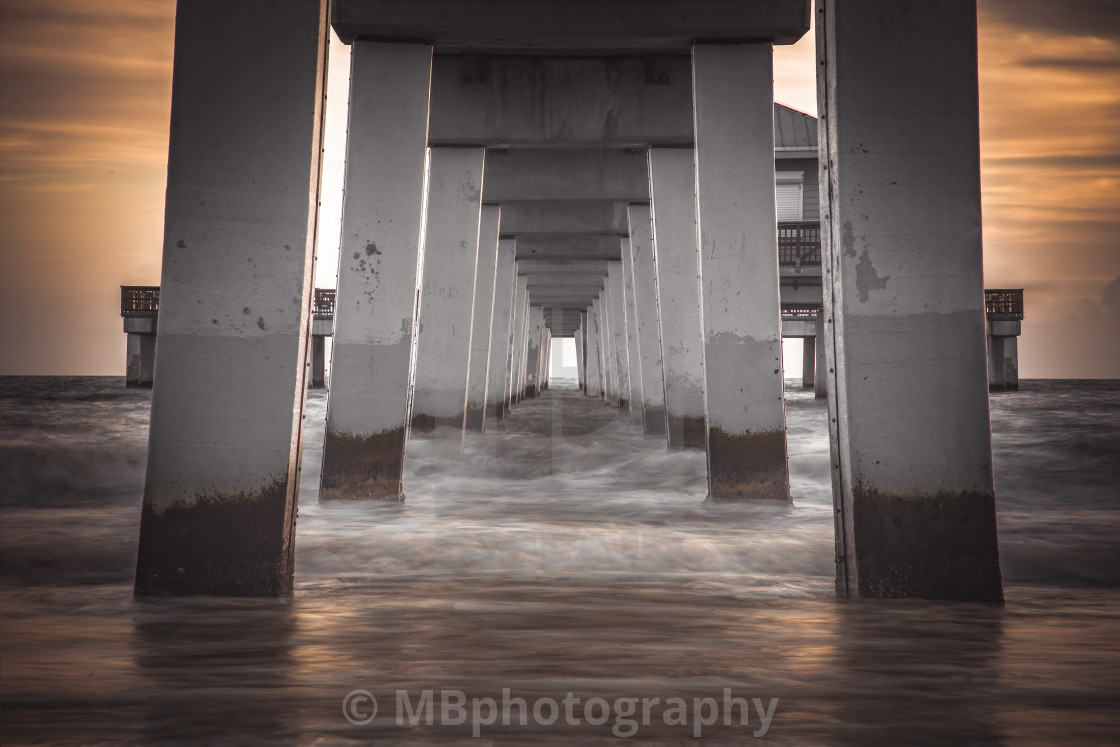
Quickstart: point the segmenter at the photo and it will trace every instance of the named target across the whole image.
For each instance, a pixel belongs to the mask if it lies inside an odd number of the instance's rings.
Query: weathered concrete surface
[[[753,498],[789,501],[788,474],[784,443],[785,429],[781,345],[773,144],[772,47],[768,44],[695,45],[693,53],[696,141],[696,166],[701,285],[704,328],[709,481],[711,498]]]
[[[363,42],[354,42],[351,53],[350,134],[347,141],[347,167],[335,313],[334,338],[320,499],[347,498],[400,499],[416,299],[418,259],[424,189],[431,49],[423,45]],[[382,116],[383,101],[397,101],[392,119]]]
[[[505,239],[498,242],[495,282],[494,311],[490,336],[489,371],[489,381],[487,389],[485,430],[494,425],[504,417],[508,396],[509,360],[512,348],[511,332],[512,320],[512,310],[515,299],[517,280],[515,254],[515,240]]]
[[[704,368],[704,341],[699,295],[694,153],[692,149],[651,148],[649,152],[655,263],[661,328],[668,446],[672,449],[705,449]]]
[[[481,209],[481,198],[485,151],[481,148],[432,148],[430,154],[426,228],[413,394],[411,424],[411,435],[431,432],[436,426],[445,425],[462,429],[465,415],[467,378],[470,356]]]
[[[855,597],[912,597],[999,602],[1002,596],[996,532],[984,336],[985,320],[982,271],[975,5],[968,3],[913,3],[900,14],[898,4],[881,0],[833,0],[823,5],[818,31],[822,152],[827,155],[823,196],[826,343],[830,368],[829,402],[837,528],[838,594]]]
[[[656,270],[653,246],[652,219],[649,205],[631,205],[629,209],[630,241],[624,248],[628,246],[631,252],[630,262],[634,278],[634,290],[638,327],[638,337],[642,387],[643,429],[646,436],[666,436],[661,336],[658,309]]]
[[[412,0],[403,3],[390,0],[337,0],[333,7],[334,29],[345,42],[360,36],[388,38],[424,38],[447,50],[498,50],[521,49],[594,52],[620,50],[687,50],[694,39],[731,40],[756,39],[791,45],[809,29],[809,3],[805,0],[760,0],[732,3],[721,0],[644,0],[637,9],[633,0],[568,0],[564,2],[523,0],[458,0],[452,3],[439,0]]]
[[[626,328],[624,285],[621,262],[612,262],[608,267],[608,277],[607,290],[609,295],[611,324],[610,329],[614,368],[617,373],[617,382],[616,391],[619,409],[629,416],[630,401],[632,401],[631,384],[629,376],[629,349]]]
[[[467,391],[467,403],[463,428],[481,432],[484,423],[488,393],[491,332],[494,314],[500,205],[482,205],[478,236],[479,247],[475,278],[475,287]]]
[[[641,367],[638,340],[638,321],[635,304],[633,269],[629,237],[620,240],[621,246],[624,293],[624,302],[626,318],[626,340],[631,391],[630,412],[630,422],[644,427],[644,411],[642,390]]]
[[[292,590],[295,522],[311,297],[327,35],[326,3],[310,0],[277,5],[259,0],[232,5],[215,2],[182,3],[177,12],[160,313],[148,454],[135,583],[136,595],[289,596]],[[268,84],[278,77],[286,81],[282,89]]]
[[[691,144],[693,138],[691,111],[691,66],[687,53],[669,57],[520,57],[436,56],[433,65],[431,145],[535,146],[638,147],[653,144]]]

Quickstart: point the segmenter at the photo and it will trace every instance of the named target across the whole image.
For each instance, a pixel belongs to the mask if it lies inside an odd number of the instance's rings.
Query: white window
[[[777,221],[802,221],[804,171],[790,172],[778,171],[776,175]]]

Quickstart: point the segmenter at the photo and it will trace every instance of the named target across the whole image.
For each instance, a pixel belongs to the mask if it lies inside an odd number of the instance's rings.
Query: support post
[[[628,212],[630,239],[627,245],[631,251],[630,260],[634,277],[634,288],[641,373],[643,409],[644,416],[643,427],[645,436],[666,436],[664,386],[660,324],[658,316],[656,269],[653,248],[652,219],[649,205],[629,205]]]
[[[126,363],[126,388],[149,388],[153,387],[156,340],[157,319],[153,317],[125,318],[125,327],[127,332]],[[143,332],[129,332],[130,328],[145,328]]]
[[[772,45],[766,42],[722,45],[696,44],[693,49],[697,200],[705,351],[707,439],[709,494],[714,499],[766,499],[789,501],[780,328],[780,311],[774,170]]]
[[[581,310],[580,335],[577,339],[577,344],[581,350],[582,370],[583,375],[582,382],[582,390],[585,396],[588,395],[590,384],[590,372],[588,338],[589,320],[588,309]]]
[[[607,283],[611,308],[611,345],[613,349],[613,360],[617,374],[618,408],[629,418],[632,396],[629,375],[628,343],[626,334],[625,293],[621,262],[610,262],[608,266],[608,279]]]
[[[495,295],[489,357],[489,380],[486,401],[486,419],[484,429],[497,424],[504,416],[508,399],[508,364],[511,348],[510,334],[512,310],[517,283],[515,253],[516,241],[512,239],[503,239],[498,242],[495,282]]]
[[[433,432],[437,426],[463,427],[465,417],[467,377],[471,354],[472,319],[479,240],[482,183],[485,153],[484,148],[431,148],[426,225],[412,409],[411,430],[413,435]]]
[[[598,299],[592,301],[592,304],[588,312],[588,329],[589,337],[587,350],[589,371],[589,395],[602,400],[605,395],[602,371],[602,359],[599,329]]]
[[[334,326],[332,369],[323,452],[320,500],[368,498],[400,500],[417,290],[417,273],[424,192],[431,48],[425,45],[355,41],[351,47],[350,133],[347,140],[347,165]],[[400,101],[390,117],[384,116],[383,101]]]
[[[635,305],[633,269],[631,258],[630,238],[620,238],[623,276],[623,300],[626,319],[626,344],[631,395],[630,406],[630,423],[644,427],[644,408],[642,390],[641,365],[639,350],[637,326],[638,322]]]
[[[812,389],[815,385],[816,341],[816,337],[806,337],[802,339],[803,350],[802,361],[802,388],[807,389]]]
[[[1000,603],[1002,594],[997,542],[984,340],[976,27],[975,3],[910,3],[903,14],[892,0],[820,0],[817,28],[821,148],[825,325],[830,365],[829,406],[837,535],[838,594],[849,597],[912,597]]]
[[[476,269],[467,393],[467,404],[464,429],[481,432],[484,424],[488,394],[491,335],[494,319],[500,205],[482,205],[478,236],[478,257]]]
[[[322,335],[312,335],[311,371],[309,388],[315,388],[317,389],[326,387],[326,360],[325,343],[326,337]]]
[[[284,597],[292,594],[295,523],[311,307],[327,39],[327,3],[316,0],[278,4],[261,0],[235,3],[195,2],[181,3],[176,14],[172,103],[156,365],[161,373],[154,383],[135,583],[136,596],[196,595]]]
[[[535,398],[539,392],[538,385],[542,316],[541,308],[533,305],[529,310],[529,322],[527,338],[526,376],[524,382],[525,398]]]
[[[583,330],[581,325],[574,331],[573,338],[576,358],[577,380],[577,385],[581,392],[585,390],[585,383],[583,361],[583,349],[582,338]]]
[[[828,384],[831,379],[826,357],[827,349],[826,341],[825,308],[817,312],[815,346],[815,368],[814,391],[815,399],[824,399],[828,396],[827,392]]]
[[[649,152],[653,237],[665,386],[665,403],[668,445],[672,449],[705,449],[704,372],[704,343],[699,294],[696,216],[694,151],[690,149],[651,148]]]

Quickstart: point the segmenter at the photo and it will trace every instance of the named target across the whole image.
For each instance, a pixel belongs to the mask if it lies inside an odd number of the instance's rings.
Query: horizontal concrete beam
[[[484,202],[516,203],[523,202],[568,201],[648,202],[649,194],[645,150],[593,149],[492,149],[487,152],[483,197]]]
[[[545,259],[528,257],[520,259],[517,264],[519,276],[537,276],[551,273],[558,274],[586,274],[607,275],[608,260],[584,260],[560,258],[556,259]]]
[[[332,4],[332,24],[340,39],[348,43],[359,37],[423,40],[441,50],[460,50],[568,52],[586,53],[637,50],[688,50],[695,39],[771,41],[777,44],[793,44],[809,29],[810,0],[641,0],[415,0],[335,0]]]
[[[503,205],[501,217],[501,235],[506,238],[535,235],[585,234],[609,234],[628,235],[627,202],[591,202],[528,202],[508,203]]]
[[[517,242],[516,255],[518,260],[537,258],[560,258],[590,260],[621,260],[620,238],[612,235],[586,235],[584,236],[556,236],[519,238]]]
[[[561,286],[572,286],[593,287],[603,289],[606,275],[593,274],[545,273],[540,275],[532,274],[527,275],[529,288],[545,288]]]
[[[691,145],[693,141],[691,62],[689,55],[597,58],[438,56],[433,59],[429,145],[541,146],[626,147]]]

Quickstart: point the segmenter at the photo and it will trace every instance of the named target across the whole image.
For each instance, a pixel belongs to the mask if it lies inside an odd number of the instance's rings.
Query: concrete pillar
[[[697,195],[705,352],[707,436],[710,497],[720,499],[756,498],[789,501],[782,367],[774,170],[772,45],[763,44],[694,45],[693,52]]]
[[[826,326],[824,320],[825,310],[818,311],[816,322],[815,353],[815,367],[814,390],[816,399],[827,399],[827,389],[830,379],[826,356],[827,349],[825,331]]]
[[[643,409],[644,413],[643,428],[646,436],[666,436],[664,387],[660,324],[658,317],[656,270],[653,248],[652,219],[649,205],[629,205],[628,212],[630,239],[628,245],[630,249],[630,260],[634,278],[634,289],[642,386]]]
[[[467,392],[467,405],[464,426],[467,430],[481,431],[484,423],[488,393],[491,336],[494,318],[498,238],[500,215],[500,205],[482,205],[478,236],[479,248],[476,268]]]
[[[512,239],[505,239],[498,242],[492,327],[490,332],[489,377],[486,400],[486,419],[484,429],[497,424],[504,416],[508,394],[508,363],[512,346],[510,338],[511,319],[517,280],[515,255],[516,241]]]
[[[988,345],[987,358],[989,387],[989,391],[1018,391],[1018,381],[1017,338],[1013,336],[1002,336],[990,335],[986,337]]]
[[[1017,337],[1012,336],[1004,337],[1003,374],[1005,389],[1009,391],[1018,391],[1019,387],[1017,346]]]
[[[803,351],[802,362],[802,388],[809,389],[814,388],[815,384],[814,376],[815,374],[816,352],[816,339],[813,337],[802,338]]]
[[[649,155],[655,262],[664,373],[667,438],[670,448],[705,449],[704,372],[704,342],[700,308],[698,276],[694,151],[689,149],[650,148]]]
[[[982,265],[977,86],[976,12],[974,3],[910,3],[902,14],[893,0],[822,0],[817,28],[821,124],[824,303],[830,379],[829,404],[837,530],[838,593],[850,597],[909,597],[994,602],[1002,599],[996,528],[984,340],[985,319]]]
[[[518,326],[515,350],[515,376],[512,403],[515,404],[523,399],[525,394],[525,388],[529,326],[529,308],[527,293],[527,279],[523,277],[519,279],[519,299]]]
[[[544,347],[545,352],[542,358],[541,372],[542,390],[547,390],[549,385],[551,369],[552,339],[551,329],[545,329],[545,335],[546,343]]]
[[[603,379],[605,402],[616,408],[618,403],[616,387],[617,372],[615,366],[610,328],[610,312],[609,283],[604,283],[604,287],[599,294],[597,311],[599,324],[598,334],[601,353],[601,372]]]
[[[525,278],[520,276],[515,279],[513,304],[511,310],[511,323],[510,327],[507,378],[505,388],[505,404],[504,409],[507,414],[512,406],[516,403],[517,381],[519,370],[519,349],[521,334],[524,324],[524,317],[526,285]]]
[[[539,392],[539,375],[541,347],[541,331],[543,324],[543,313],[540,307],[532,306],[529,310],[529,322],[527,342],[526,375],[524,382],[525,398],[535,398]]]
[[[630,423],[644,427],[644,408],[642,390],[641,365],[640,359],[637,327],[638,323],[635,305],[633,267],[631,259],[630,238],[622,238],[621,248],[623,279],[623,300],[626,319],[626,339],[629,381],[631,394],[630,405]]]
[[[141,332],[128,332],[126,347],[126,387],[152,388],[154,379],[154,372],[157,320],[153,317],[142,317],[138,318],[125,318],[125,325],[126,332],[131,328],[143,328],[152,330]]]
[[[590,386],[590,378],[588,336],[589,323],[588,311],[585,309],[580,312],[580,328],[577,343],[581,355],[582,389],[583,393],[587,396]]]
[[[327,3],[316,0],[278,4],[261,0],[235,3],[184,2],[176,14],[172,103],[156,365],[161,374],[154,383],[135,586],[136,595],[290,596],[292,590],[295,522],[311,305],[327,37]]]
[[[629,355],[626,331],[625,302],[625,289],[621,262],[609,262],[608,267],[608,278],[607,283],[611,308],[610,313],[612,324],[610,329],[617,383],[618,407],[628,418],[630,413],[631,385],[629,378]]]
[[[599,301],[595,299],[588,312],[588,344],[587,348],[589,379],[589,396],[601,399],[605,398],[605,392],[602,371],[602,357],[599,330],[599,317],[598,313]]]
[[[585,383],[583,361],[583,348],[582,339],[583,331],[582,326],[576,329],[573,335],[573,340],[575,349],[577,376],[577,385],[581,391],[584,391]]]
[[[331,381],[323,455],[320,499],[357,498],[400,499],[417,292],[417,268],[424,192],[431,54],[430,46],[356,41],[351,49],[350,133],[347,140],[347,165],[334,326]],[[383,101],[399,102],[390,118],[384,115]]]
[[[439,425],[463,428],[466,406],[466,387],[471,351],[472,321],[481,211],[481,194],[485,152],[484,148],[431,148],[430,153],[426,223],[411,420],[411,434],[430,433]]]
[[[309,388],[326,388],[326,377],[325,373],[326,365],[326,360],[325,345],[326,337],[322,335],[312,335],[311,371]]]

